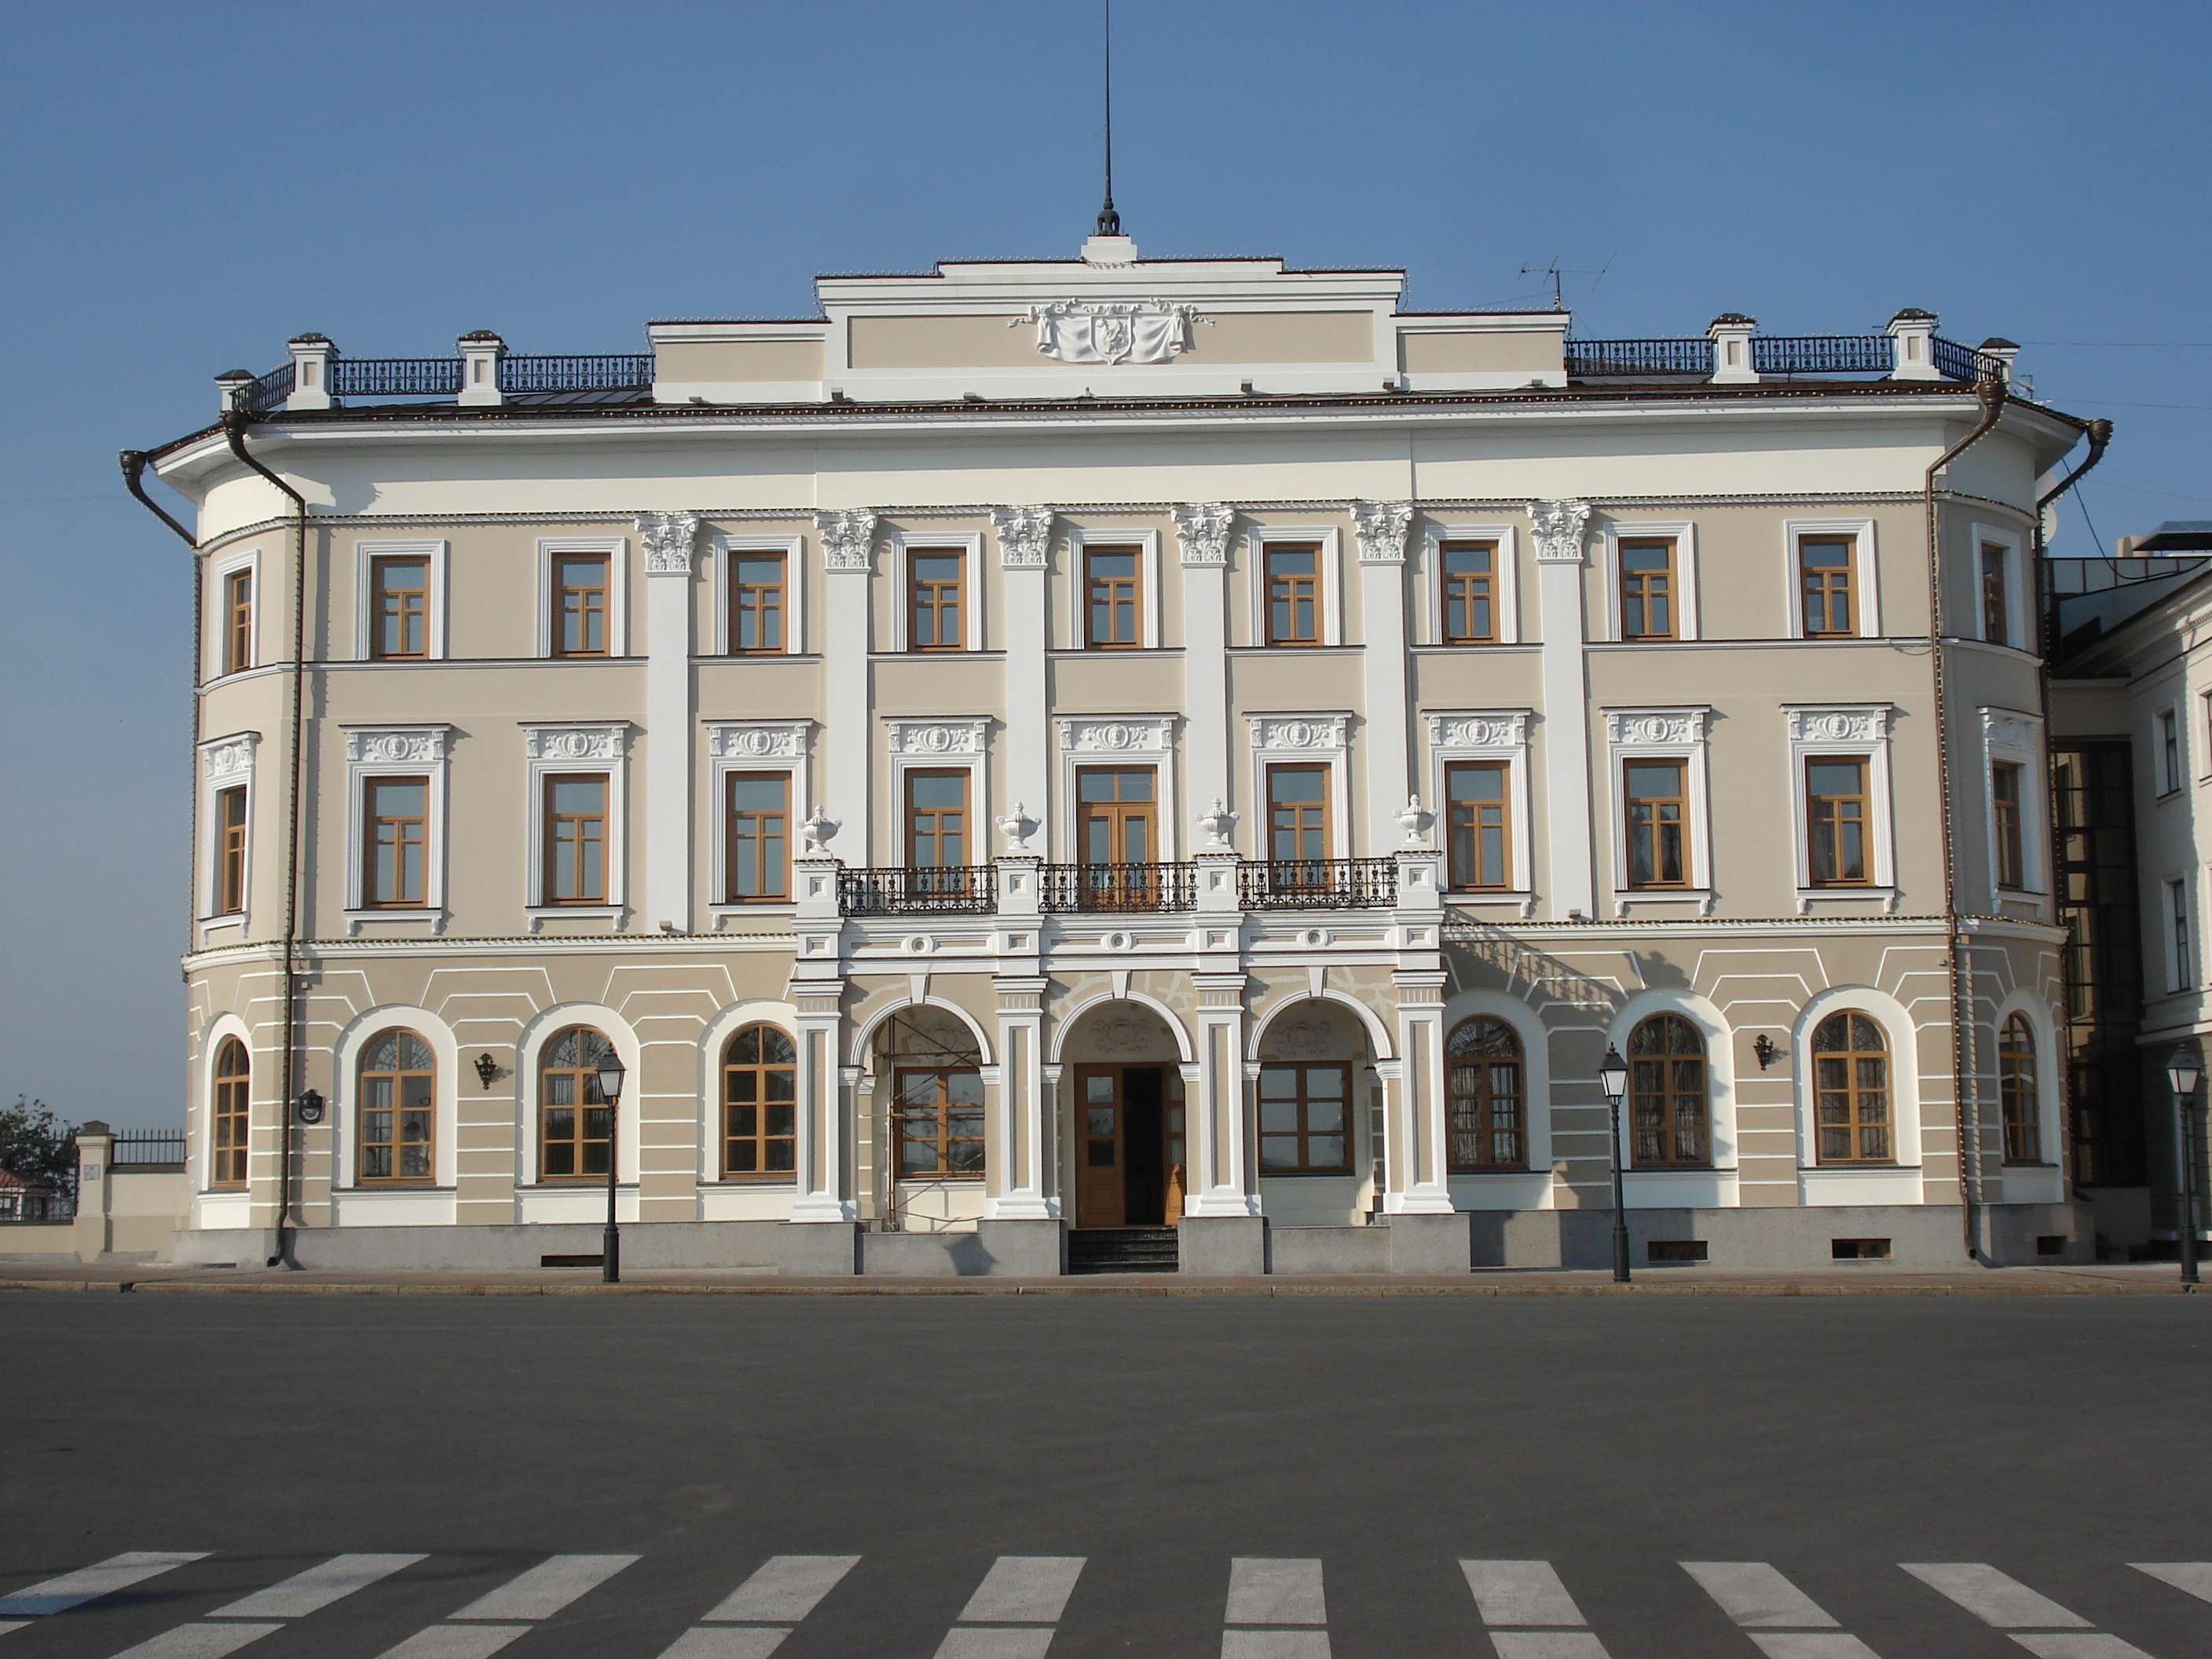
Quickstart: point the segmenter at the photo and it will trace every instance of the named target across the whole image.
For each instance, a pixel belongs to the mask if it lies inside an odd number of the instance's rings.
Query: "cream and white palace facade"
[[[654,323],[649,358],[533,359],[477,334],[448,359],[355,361],[307,335],[275,374],[224,376],[222,421],[127,463],[191,502],[199,604],[187,1087],[191,1204],[183,1260],[527,1267],[597,1250],[611,1148],[629,1261],[837,1273],[1059,1273],[1102,1234],[1170,1226],[1184,1273],[1428,1273],[1604,1261],[1613,1193],[1601,1055],[1629,1058],[1620,1144],[1636,1260],[1747,1267],[2089,1259],[2089,1224],[2069,1185],[2037,586],[2037,509],[2085,428],[2009,386],[2009,348],[1954,346],[1917,311],[1872,336],[1772,339],[1733,314],[1683,341],[1579,342],[1565,313],[1412,313],[1397,270],[1293,270],[1274,259],[1152,260],[1103,235],[1070,261],[948,263],[922,275],[823,277],[810,319]],[[629,1079],[610,1115],[590,1071],[611,1047]]]

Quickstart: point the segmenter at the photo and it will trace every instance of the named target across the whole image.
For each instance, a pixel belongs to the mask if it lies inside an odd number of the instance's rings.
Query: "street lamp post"
[[[2176,1047],[2166,1070],[2174,1097],[2179,1137],[2178,1233],[2181,1283],[2194,1285],[2199,1283],[2196,1176],[2196,1137],[2193,1132],[2194,1097],[2202,1076],[2202,1062],[2194,1048],[2186,1043]]]
[[[1625,1215],[1621,1148],[1620,1106],[1628,1079],[1628,1067],[1613,1046],[1609,1044],[1598,1071],[1598,1079],[1609,1107],[1613,1214],[1612,1246],[1613,1281],[1625,1284],[1631,1281],[1629,1237]]]
[[[625,1078],[625,1069],[618,1055],[609,1047],[596,1066],[597,1079],[609,1114],[608,1132],[607,1215],[603,1243],[602,1278],[604,1283],[618,1283],[620,1279],[620,1249],[617,1212],[618,1152],[618,1103]]]

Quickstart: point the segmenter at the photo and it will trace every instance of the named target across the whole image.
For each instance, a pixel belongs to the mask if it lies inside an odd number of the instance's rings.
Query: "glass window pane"
[[[979,1071],[954,1071],[946,1075],[945,1100],[951,1104],[980,1106],[984,1098],[984,1088]],[[976,1121],[980,1127],[980,1113]]]
[[[605,809],[605,781],[599,778],[565,778],[556,780],[551,786],[552,810],[559,816],[603,816]]]
[[[778,812],[784,811],[787,781],[782,775],[757,775],[739,774],[732,775],[730,781],[732,805],[736,811]]]

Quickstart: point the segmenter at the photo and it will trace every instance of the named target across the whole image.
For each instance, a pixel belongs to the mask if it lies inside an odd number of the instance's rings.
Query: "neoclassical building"
[[[1213,1272],[1432,1272],[1604,1261],[1613,1153],[1597,1064],[1610,1044],[1630,1062],[1619,1146],[1637,1263],[2082,1260],[2091,1235],[2069,1183],[2037,588],[2038,516],[2087,428],[2010,384],[2008,345],[1956,346],[1916,310],[1874,337],[1771,337],[1734,313],[1684,340],[1578,340],[1567,313],[1409,313],[1399,271],[1291,270],[1277,259],[1143,260],[1126,237],[1096,236],[1074,260],[945,264],[916,275],[823,277],[809,317],[652,324],[649,355],[528,357],[474,333],[448,358],[361,361],[308,334],[274,374],[224,375],[221,420],[125,465],[191,501],[200,621],[186,1096],[194,1197],[183,1256],[325,1264],[529,1264],[595,1251],[611,1160],[632,1263],[749,1264],[805,1273],[1053,1273],[1116,1257]],[[611,1048],[629,1079],[610,1113],[594,1066]]]

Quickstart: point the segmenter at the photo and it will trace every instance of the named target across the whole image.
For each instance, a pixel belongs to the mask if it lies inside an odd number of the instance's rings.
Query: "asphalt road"
[[[502,1652],[518,1659],[1013,1659],[1019,1655],[1333,1659],[1484,1655],[1743,1659],[1873,1654],[1882,1659],[2197,1656],[2212,1650],[2212,1603],[2129,1564],[2212,1562],[2212,1298],[1554,1299],[491,1298],[0,1295],[0,1626],[27,1609],[4,1598],[128,1551],[206,1553],[0,1635],[0,1659],[245,1652],[253,1659],[373,1659],[415,1638],[410,1659]],[[859,1557],[848,1569],[783,1564],[759,1580],[813,1589],[737,1607],[751,1625],[702,1621],[772,1557]],[[441,1622],[551,1556],[635,1556],[633,1562],[555,1564],[490,1624]],[[1781,1578],[1738,1576],[1733,1614],[1681,1562],[1766,1563]],[[999,1569],[994,1585],[1058,1591],[969,1601],[1002,1558],[1081,1558],[1081,1565]],[[307,1579],[245,1624],[207,1616],[299,1573]],[[1864,1644],[1790,1647],[1761,1613]],[[1900,1564],[1987,1564],[1996,1575],[1939,1575],[1950,1595]],[[2055,1635],[2007,1634],[1990,1618],[2037,1620]],[[421,1559],[331,1565],[332,1558],[395,1553]],[[1502,1632],[1554,1618],[1543,1643]]]

